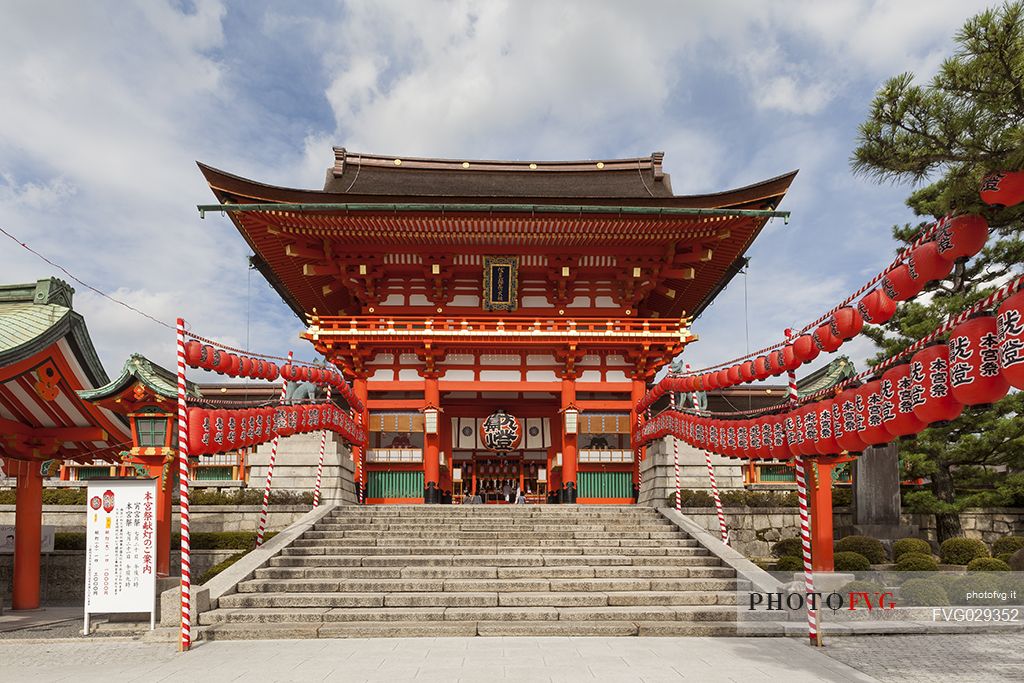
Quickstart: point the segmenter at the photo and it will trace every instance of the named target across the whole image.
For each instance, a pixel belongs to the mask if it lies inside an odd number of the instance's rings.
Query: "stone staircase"
[[[612,635],[735,635],[736,572],[651,508],[631,506],[519,506],[340,506],[237,587],[237,592],[220,598],[218,608],[200,615],[202,637],[213,639],[417,636]]]

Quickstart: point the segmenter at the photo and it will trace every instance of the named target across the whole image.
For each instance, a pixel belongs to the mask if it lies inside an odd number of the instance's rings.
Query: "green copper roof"
[[[84,400],[93,401],[101,400],[118,394],[132,386],[137,380],[156,394],[163,397],[172,399],[177,397],[177,378],[176,374],[156,364],[139,354],[132,354],[127,360],[119,377],[103,386],[90,390],[78,391],[79,396]],[[196,384],[187,381],[186,385],[188,394],[193,397],[200,397],[201,393]]]
[[[853,362],[848,357],[844,355],[837,357],[821,368],[798,380],[797,384],[799,396],[803,397],[833,387],[848,378],[856,374]]]
[[[75,292],[67,283],[55,278],[47,278],[34,283],[0,286],[0,366],[9,365],[30,357],[65,337],[92,383],[99,385],[109,381],[91,341],[83,317],[72,309],[72,296]]]

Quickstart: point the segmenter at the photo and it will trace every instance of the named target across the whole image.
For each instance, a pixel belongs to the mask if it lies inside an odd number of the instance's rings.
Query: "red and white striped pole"
[[[186,391],[185,336],[184,321],[181,317],[176,322],[177,362],[177,413],[178,435],[179,485],[181,579],[180,586],[181,608],[179,650],[183,652],[190,650],[191,640],[191,595],[189,485],[188,456],[188,437]]]
[[[719,523],[721,540],[724,544],[729,545],[728,530],[720,495],[716,479],[710,451],[705,450],[705,459],[714,502]],[[694,411],[699,414],[698,399],[698,395],[695,390],[691,395]],[[688,363],[684,366],[688,373],[691,369]]]
[[[321,486],[323,469],[324,465],[327,434],[327,430],[325,428],[322,432],[319,453],[319,458],[313,498],[313,508],[318,507],[320,500]],[[326,388],[327,405],[328,411],[331,407],[331,388],[328,384]]]
[[[276,458],[279,441],[279,435],[275,433],[272,442],[263,498],[256,540],[256,548],[263,544],[269,509],[269,501]],[[282,379],[282,386],[280,396],[280,404],[285,401],[287,394],[287,381]],[[289,350],[288,357],[288,363],[291,364],[293,357],[293,352]]]
[[[679,458],[678,439],[673,435],[670,437],[672,440],[674,463],[675,485],[675,506],[676,510],[680,515],[682,510],[681,501],[681,482]],[[676,410],[676,393],[670,390],[670,406],[673,411]]]
[[[365,477],[365,468],[363,464],[364,455],[368,444],[367,442],[367,446],[359,447],[356,457],[356,480],[358,483],[357,500],[358,504],[365,504],[365,499],[366,484]],[[362,413],[360,412],[355,415],[357,425],[362,425]]]
[[[820,645],[817,620],[817,611],[812,604],[812,595],[814,591],[813,566],[812,559],[810,517],[808,502],[806,462],[803,457],[796,456],[795,466],[800,514],[800,518],[803,566],[804,566],[805,600],[807,614],[809,639],[812,645]],[[787,374],[789,403],[791,407],[796,407],[799,402],[795,370],[789,370]],[[785,333],[788,341],[792,336],[792,330],[786,328]]]

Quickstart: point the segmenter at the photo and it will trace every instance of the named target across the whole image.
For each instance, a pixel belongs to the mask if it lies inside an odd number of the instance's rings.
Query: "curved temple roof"
[[[745,262],[743,255],[788,191],[797,171],[729,191],[696,195],[673,195],[669,175],[662,170],[663,153],[638,158],[578,161],[507,161],[417,158],[363,154],[336,148],[323,190],[297,189],[264,184],[199,164],[216,198],[255,253],[254,264],[302,320],[316,308],[320,313],[355,314],[360,310],[358,295],[329,272],[339,255],[376,252],[457,253],[482,247],[506,254],[518,236],[533,249],[546,249],[549,255],[625,254],[634,249],[663,249],[667,257],[709,241],[715,246],[687,279],[672,278],[681,271],[665,263],[651,293],[633,309],[642,316],[671,317],[698,315]]]

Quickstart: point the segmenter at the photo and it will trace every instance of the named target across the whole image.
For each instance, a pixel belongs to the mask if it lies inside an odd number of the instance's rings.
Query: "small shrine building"
[[[778,208],[796,172],[733,190],[703,195],[675,196],[660,152],[642,158],[580,161],[492,161],[397,157],[354,153],[337,147],[323,190],[300,190],[259,183],[199,164],[219,204],[200,206],[201,212],[224,211],[255,254],[253,263],[307,327],[302,336],[350,378],[368,410],[361,417],[370,430],[370,446],[354,453],[366,503],[445,502],[476,494],[485,502],[503,501],[510,490],[522,489],[527,502],[629,503],[637,499],[642,453],[632,447],[631,434],[639,420],[632,408],[656,373],[695,340],[688,323],[702,312],[745,264],[744,253]]]

